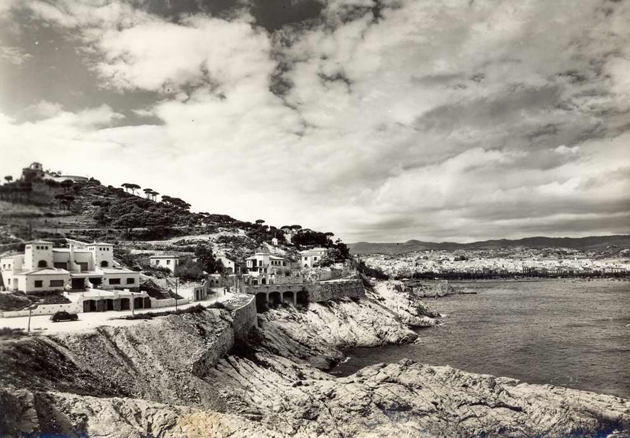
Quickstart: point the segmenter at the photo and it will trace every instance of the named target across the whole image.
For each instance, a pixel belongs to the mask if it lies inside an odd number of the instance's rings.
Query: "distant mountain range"
[[[498,240],[491,240],[468,243],[442,242],[427,242],[412,240],[402,243],[380,243],[360,242],[348,244],[352,254],[364,254],[383,253],[398,254],[417,251],[436,250],[442,250],[451,251],[460,249],[467,250],[491,249],[525,247],[534,248],[570,248],[585,251],[598,251],[612,245],[622,248],[630,248],[630,235],[615,235],[613,236],[595,236],[580,238],[566,238],[532,237],[515,240],[502,239]]]

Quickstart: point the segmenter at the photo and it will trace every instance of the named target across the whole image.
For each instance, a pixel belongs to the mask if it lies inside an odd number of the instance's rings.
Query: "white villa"
[[[174,274],[175,274],[180,261],[178,255],[155,255],[150,257],[150,265],[153,266],[166,268],[170,270]]]
[[[25,292],[59,290],[57,291],[83,290],[87,288],[108,289],[137,289],[139,285],[139,273],[126,269],[114,266],[113,253],[113,245],[106,243],[97,243],[87,244],[83,248],[71,243],[70,248],[54,248],[52,243],[44,240],[30,242],[26,244],[24,253],[0,258],[0,271],[5,289],[9,291],[21,291]]]
[[[300,252],[301,260],[301,265],[305,268],[313,268],[315,264],[321,260],[328,252],[328,249],[324,248],[315,248],[307,250]]]
[[[276,277],[282,275],[291,276],[291,271],[290,264],[282,257],[275,256],[267,252],[256,252],[254,255],[246,259],[246,264],[248,273],[252,278],[252,284],[257,285],[271,284],[275,283]]]

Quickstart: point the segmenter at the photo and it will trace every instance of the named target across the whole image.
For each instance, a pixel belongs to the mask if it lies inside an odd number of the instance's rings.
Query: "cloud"
[[[38,19],[65,30],[68,38],[82,43],[82,55],[99,80],[99,93],[156,92],[156,101],[126,114],[159,119],[160,124],[129,126],[122,112],[94,101],[93,108],[71,111],[45,101],[32,108],[26,121],[4,117],[2,125],[12,152],[0,169],[6,173],[35,159],[62,168],[72,166],[105,182],[131,180],[188,200],[198,210],[219,212],[250,220],[261,216],[273,224],[298,223],[316,229],[328,229],[349,240],[466,239],[550,234],[627,233],[630,175],[623,166],[628,160],[628,81],[630,4],[616,3],[530,0],[516,3],[487,1],[326,1],[320,15],[309,22],[286,27],[273,34],[260,28],[244,8],[225,19],[202,14],[184,15],[170,21],[124,2],[74,2],[66,0],[48,3],[33,1],[26,6]]]
[[[27,53],[22,49],[18,47],[0,46],[0,58],[16,66],[20,66],[33,57],[28,53]]]

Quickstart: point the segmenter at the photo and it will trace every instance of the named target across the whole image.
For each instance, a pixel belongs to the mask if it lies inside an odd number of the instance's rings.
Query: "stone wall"
[[[308,295],[309,302],[322,302],[342,298],[358,298],[365,297],[365,292],[362,281],[358,279],[352,279],[348,280],[339,280],[325,281],[317,283],[305,285]]]
[[[257,313],[255,296],[249,296],[247,302],[240,307],[230,311],[233,319],[233,324],[234,336],[236,340],[246,339],[251,329],[257,325]]]

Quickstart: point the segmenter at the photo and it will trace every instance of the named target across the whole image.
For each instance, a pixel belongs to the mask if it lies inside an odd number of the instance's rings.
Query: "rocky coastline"
[[[414,292],[395,282],[375,284],[366,291],[366,298],[337,300],[309,305],[307,309],[284,308],[271,310],[258,316],[259,323],[246,340],[235,337],[232,315],[227,310],[209,309],[201,313],[162,317],[130,327],[102,327],[91,333],[33,337],[0,343],[0,437],[12,436],[191,437],[336,437],[535,436],[564,437],[568,436],[617,437],[630,436],[630,401],[616,397],[545,385],[531,385],[512,379],[467,373],[447,367],[433,367],[405,360],[392,364],[370,366],[348,377],[338,378],[324,372],[344,359],[343,347],[373,347],[393,343],[413,342],[417,336],[409,327],[434,325],[437,313],[427,308]]]

